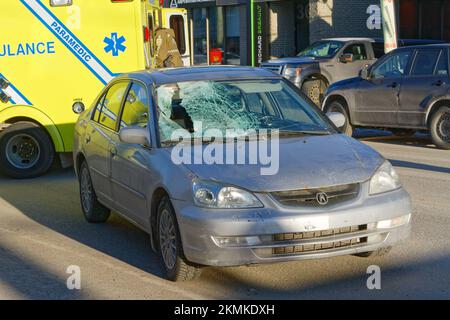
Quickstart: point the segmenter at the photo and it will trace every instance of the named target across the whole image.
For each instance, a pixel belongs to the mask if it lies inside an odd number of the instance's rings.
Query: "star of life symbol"
[[[104,49],[106,53],[112,52],[113,57],[114,56],[118,56],[119,52],[123,52],[126,50],[126,46],[122,44],[126,41],[126,40],[124,36],[118,37],[118,35],[115,31],[114,33],[111,33],[111,37],[110,38],[106,37],[104,38],[104,42],[106,45]]]

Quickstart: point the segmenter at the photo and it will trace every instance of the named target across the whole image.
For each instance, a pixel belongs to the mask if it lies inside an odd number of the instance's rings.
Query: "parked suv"
[[[450,45],[441,44],[437,45],[418,46],[397,49],[383,57],[370,67],[363,69],[358,77],[345,80],[335,83],[328,88],[322,106],[322,110],[340,112],[345,115],[347,122],[341,129],[350,136],[354,126],[388,128],[396,134],[411,135],[417,130],[429,130],[435,145],[444,149],[450,149],[450,102],[449,51]]]
[[[265,62],[260,66],[280,74],[291,81],[305,93],[316,105],[320,105],[320,98],[329,85],[337,81],[357,76],[359,71],[366,66],[371,64],[384,55],[384,43],[383,39],[363,38],[329,38],[314,43],[294,57],[287,57]],[[408,39],[401,39],[397,42],[399,46],[407,46],[441,43],[443,42],[436,40]]]

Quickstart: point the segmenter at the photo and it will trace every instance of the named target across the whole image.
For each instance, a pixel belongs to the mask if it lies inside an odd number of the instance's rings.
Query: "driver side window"
[[[395,77],[399,77],[404,75],[411,55],[411,51],[407,51],[403,50],[390,56],[382,62],[372,70],[372,79],[379,79]]]

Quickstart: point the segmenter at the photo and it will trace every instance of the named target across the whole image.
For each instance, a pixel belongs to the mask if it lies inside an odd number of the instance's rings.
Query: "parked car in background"
[[[266,61],[261,66],[282,75],[292,82],[304,92],[316,105],[320,105],[320,98],[329,85],[337,81],[357,76],[360,70],[366,66],[371,64],[384,55],[384,40],[376,38],[329,38],[314,43],[294,57],[286,57],[278,59]],[[401,39],[397,42],[400,47],[406,46],[441,43],[443,42],[438,40]]]
[[[381,155],[366,145],[338,132],[332,122],[287,80],[267,70],[247,67],[194,67],[124,74],[114,79],[100,94],[91,108],[81,114],[76,125],[74,147],[75,168],[79,179],[81,204],[85,218],[90,222],[105,222],[113,209],[150,234],[152,247],[159,252],[169,280],[186,280],[198,276],[201,265],[226,266],[299,260],[353,254],[361,256],[381,255],[387,253],[392,245],[408,237],[410,230],[411,204],[409,194],[403,189],[393,168]],[[240,150],[250,150],[249,143],[259,140],[256,132],[275,129],[279,132],[278,147],[271,150],[279,160],[278,170],[269,175],[261,175],[262,164],[251,164],[248,159],[256,154],[246,153],[244,164],[229,163],[228,150],[220,155],[217,163],[188,162],[176,163],[172,156],[180,145],[179,139],[174,139],[174,133],[187,135],[189,150],[183,157],[199,159],[196,153],[216,148],[222,140],[212,139],[206,134],[210,128],[223,134],[230,129],[238,130],[231,141],[241,138]],[[337,126],[343,125],[343,115],[329,114]]]
[[[326,92],[322,107],[324,111],[340,112],[346,116],[346,123],[341,129],[350,136],[354,127],[374,127],[391,129],[395,134],[412,135],[417,130],[429,130],[434,144],[440,148],[450,149],[450,88],[449,65],[449,44],[432,45],[408,47],[397,49],[384,56],[370,67],[363,69],[360,76],[338,82],[330,86]]]

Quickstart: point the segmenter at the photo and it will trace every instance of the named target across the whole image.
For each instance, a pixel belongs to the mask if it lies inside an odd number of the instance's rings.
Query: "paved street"
[[[180,299],[214,298],[237,299],[274,299],[361,298],[365,299],[398,298],[427,298],[450,299],[450,151],[436,150],[426,137],[415,138],[367,137],[361,139],[392,161],[399,173],[405,188],[413,195],[413,222],[412,236],[409,241],[395,247],[387,257],[366,259],[350,256],[312,261],[248,267],[224,268],[207,268],[200,279],[194,282],[175,284],[162,278],[162,271],[158,257],[150,249],[150,241],[146,234],[113,213],[107,224],[95,225],[85,223],[80,209],[77,186],[72,169],[55,169],[47,176],[32,180],[16,181],[0,177],[0,299],[163,299],[167,298]],[[380,265],[382,274],[382,290],[368,290],[366,286],[367,266]],[[78,265],[81,269],[81,290],[68,290],[66,286],[66,268],[71,265]]]

